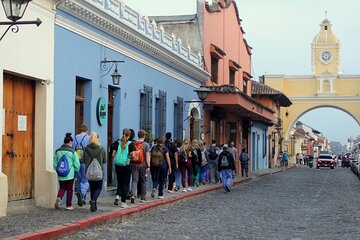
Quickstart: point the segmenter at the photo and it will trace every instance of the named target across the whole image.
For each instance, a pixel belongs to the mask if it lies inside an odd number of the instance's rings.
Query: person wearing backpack
[[[238,152],[236,146],[235,148],[235,144],[232,140],[229,145],[228,151],[232,154],[235,162],[235,171],[233,173],[233,178],[234,178],[236,173],[238,173]]]
[[[207,152],[208,152],[209,162],[208,160],[209,168],[209,182],[210,184],[214,182],[211,181],[216,181],[213,183],[219,183],[220,181],[218,169],[218,157],[220,152],[221,152],[220,148],[216,145],[216,140],[212,140],[212,145],[208,147]]]
[[[131,174],[130,162],[129,153],[129,144],[131,143],[130,139],[131,133],[130,129],[124,128],[123,133],[121,140],[118,141],[118,146],[116,147],[116,151],[113,155],[115,167],[115,170],[117,178],[117,190],[115,199],[114,204],[118,206],[120,198],[121,197],[121,208],[127,208],[128,206],[126,203],[127,196],[129,191],[130,178]]]
[[[58,149],[55,152],[53,160],[53,166],[56,171],[58,175],[59,186],[60,186],[55,204],[55,208],[58,209],[61,200],[66,192],[67,197],[66,202],[66,210],[73,210],[72,203],[73,191],[73,187],[75,172],[80,170],[80,163],[77,155],[72,149],[73,139],[70,133],[66,133],[62,146]]]
[[[171,170],[171,165],[168,148],[164,145],[164,137],[161,137],[157,139],[156,145],[152,148],[151,153],[150,170],[153,183],[153,187],[151,195],[151,197],[155,197],[155,192],[157,188],[158,190],[158,198],[160,199],[164,199],[164,187],[166,182],[168,170],[169,171],[171,175],[172,168]]]
[[[229,145],[225,144],[223,146],[223,151],[220,153],[218,163],[218,168],[220,172],[223,184],[224,190],[224,192],[230,192],[230,188],[232,179],[232,171],[235,170],[235,167],[233,155],[228,151],[228,146]]]
[[[77,183],[75,186],[76,195],[78,202],[78,206],[83,206],[86,202],[86,194],[89,187],[89,183],[86,177],[85,169],[84,156],[84,151],[89,142],[88,127],[85,123],[80,126],[80,133],[76,135],[73,142],[72,149],[77,152],[80,162],[80,170],[76,172],[78,173],[76,175]]]
[[[172,136],[170,132],[167,132],[165,136],[166,136],[165,145],[168,148],[172,171],[170,173],[169,171],[168,182],[168,187],[167,191],[170,193],[173,193],[174,186],[175,180],[175,172],[177,168],[178,170],[178,150],[175,144],[172,140],[171,138]]]
[[[106,162],[106,152],[104,148],[100,145],[98,134],[95,132],[91,132],[89,139],[89,143],[86,147],[84,153],[84,161],[86,168],[86,176],[89,182],[90,188],[90,199],[89,203],[90,205],[90,211],[95,212],[97,209],[97,200],[100,195],[102,189],[103,179],[104,173],[103,166]],[[97,176],[96,179],[92,177]],[[93,172],[95,170],[98,172]]]
[[[200,177],[200,172],[202,157],[201,151],[198,140],[194,139],[193,139],[191,143],[192,151],[192,158],[193,176],[192,186],[195,186],[199,187]]]
[[[208,160],[208,155],[205,146],[205,142],[204,142],[201,140],[199,140],[199,145],[201,153],[201,159],[200,176],[200,180],[203,185],[205,185],[205,184],[208,179],[208,167],[209,169]]]
[[[192,159],[192,148],[188,139],[184,139],[182,146],[180,148],[179,163],[181,170],[181,180],[183,189],[182,190],[183,192],[192,191],[191,185],[192,183],[193,171],[192,162],[191,157]],[[186,190],[186,175],[187,177],[188,188]]]
[[[146,141],[145,143],[146,131],[144,130],[139,130],[137,136],[138,136],[138,140],[131,142],[129,147],[131,174],[132,181],[131,186],[131,203],[135,203],[135,196],[139,195],[141,199],[141,202],[146,202],[146,195],[147,177],[146,177],[150,170],[150,146]],[[138,191],[138,181],[140,181],[141,187],[141,192]]]
[[[289,156],[287,152],[288,151],[284,151],[284,153],[282,155],[282,167],[288,167]]]
[[[244,148],[243,147],[242,152],[239,157],[239,159],[241,163],[241,169],[242,177],[244,177],[244,172],[245,174],[245,176],[248,177],[248,167],[249,157],[247,153],[246,154],[246,149]]]

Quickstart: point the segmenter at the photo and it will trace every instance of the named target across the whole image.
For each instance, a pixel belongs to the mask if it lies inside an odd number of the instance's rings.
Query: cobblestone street
[[[360,182],[349,169],[338,168],[334,170],[326,169],[312,169],[302,166],[285,172],[265,177],[247,184],[234,187],[231,193],[225,193],[217,191],[201,195],[156,211],[151,212],[140,217],[125,220],[121,223],[102,225],[79,232],[62,239],[358,239],[360,232],[358,225],[360,221]]]

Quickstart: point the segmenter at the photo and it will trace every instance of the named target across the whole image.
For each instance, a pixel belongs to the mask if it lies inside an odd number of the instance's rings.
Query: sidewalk
[[[80,208],[74,204],[75,209],[72,211],[65,210],[64,206],[60,206],[59,210],[35,207],[30,199],[30,204],[23,206],[19,203],[14,202],[10,202],[9,205],[14,205],[9,207],[8,216],[4,217],[0,217],[0,239],[49,239],[61,236],[65,234],[75,232],[80,230],[97,224],[109,222],[121,222],[122,218],[128,218],[135,213],[138,217],[151,210],[153,210],[166,204],[173,204],[186,198],[222,188],[222,184],[207,184],[194,187],[192,192],[183,192],[169,193],[165,192],[165,199],[151,198],[148,190],[146,203],[141,203],[137,198],[134,205],[127,201],[129,208],[123,209],[113,204],[114,200],[114,196],[103,197],[98,200],[98,211],[94,213],[90,212],[88,204]],[[249,178],[236,177],[233,182],[236,184],[243,184],[257,179],[264,176],[284,171],[286,169],[276,168],[252,172]]]

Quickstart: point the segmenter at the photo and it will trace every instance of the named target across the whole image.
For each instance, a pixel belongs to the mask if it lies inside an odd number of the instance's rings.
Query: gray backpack
[[[102,180],[103,176],[103,171],[99,162],[97,158],[97,157],[92,157],[89,151],[87,151],[90,156],[91,156],[92,160],[90,164],[87,169],[86,174],[86,176],[87,180],[92,181],[97,181]]]
[[[228,167],[229,166],[229,162],[227,154],[223,154],[225,155],[222,155],[221,162],[221,167]]]

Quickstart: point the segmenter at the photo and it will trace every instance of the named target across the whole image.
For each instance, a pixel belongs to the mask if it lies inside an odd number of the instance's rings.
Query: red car
[[[330,154],[320,154],[318,158],[316,168],[319,169],[321,167],[331,167],[329,168],[334,169],[335,163],[335,162]]]

